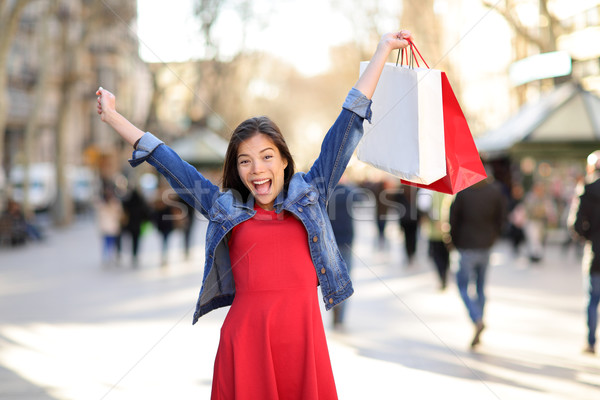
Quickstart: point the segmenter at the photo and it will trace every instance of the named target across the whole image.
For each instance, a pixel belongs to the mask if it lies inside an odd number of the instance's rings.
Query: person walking
[[[233,132],[227,149],[223,170],[222,190],[207,179],[151,133],[144,133],[117,112],[114,95],[105,89],[98,88],[98,113],[122,138],[134,147],[131,165],[136,166],[146,161],[163,174],[179,195],[209,220],[206,236],[205,267],[202,286],[193,319],[194,324],[203,315],[217,308],[231,305],[222,327],[215,363],[211,399],[338,399],[315,288],[319,285],[325,306],[329,310],[353,294],[352,284],[344,261],[339,255],[327,214],[326,204],[362,136],[364,119],[370,120],[372,96],[386,61],[392,50],[408,47],[409,31],[400,31],[382,36],[369,64],[347,96],[340,114],[324,138],[319,156],[307,173],[295,173],[294,161],[279,128],[267,117],[254,117],[242,122]]]
[[[337,245],[340,251],[341,257],[345,261],[349,275],[351,273],[353,253],[352,248],[354,236],[353,211],[353,203],[355,199],[356,189],[353,185],[349,183],[347,177],[344,175],[333,192],[329,200],[327,210]],[[335,330],[343,330],[346,311],[347,302],[342,302],[333,308],[333,326]]]
[[[590,154],[587,161],[588,183],[584,187],[583,192],[579,198],[579,204],[575,207],[576,213],[573,229],[579,236],[585,240],[584,254],[581,266],[588,271],[583,274],[589,277],[589,299],[587,309],[587,323],[588,331],[587,344],[583,352],[595,354],[596,333],[598,318],[598,307],[600,300],[600,149]]]
[[[124,236],[129,236],[131,244],[131,263],[134,268],[138,266],[138,261],[139,245],[140,241],[142,224],[150,219],[150,210],[146,201],[136,187],[133,187],[122,200],[123,213],[121,234],[119,238],[119,250],[122,250],[122,240]]]
[[[446,289],[448,280],[448,274],[450,263],[450,253],[447,242],[448,236],[446,226],[448,222],[444,207],[447,199],[449,200],[449,195],[442,193],[426,189],[422,189],[418,198],[418,207],[425,217],[423,225],[428,238],[428,254],[435,266],[439,281],[439,286],[442,291]]]
[[[537,181],[533,185],[531,192],[526,195],[524,200],[525,214],[525,219],[524,228],[530,260],[532,264],[539,264],[543,257],[543,252],[546,240],[547,232],[549,225],[556,222],[556,211],[554,203],[550,197],[545,183],[541,181]]]
[[[192,238],[192,234],[194,225],[195,215],[195,209],[190,205],[178,196],[176,200],[180,211],[179,216],[175,221],[175,228],[181,231],[183,235],[184,255],[186,261],[190,259],[190,255]]]
[[[176,202],[174,193],[172,194],[173,190],[166,185],[161,183],[159,190],[152,204],[151,217],[152,220],[161,237],[161,267],[165,267],[168,265],[169,255],[169,239],[175,228],[175,224],[178,219],[182,218],[179,208],[175,207]]]
[[[456,194],[455,198],[450,207],[449,217],[451,242],[459,254],[459,268],[456,274],[456,281],[460,295],[465,305],[475,330],[471,343],[472,349],[480,343],[480,336],[485,327],[484,322],[484,307],[486,302],[485,289],[487,267],[488,269],[491,248],[501,234],[506,216],[506,200],[500,188],[492,181],[491,174],[488,174],[488,178]],[[470,295],[471,286],[475,286],[475,296]]]
[[[100,233],[102,237],[102,264],[106,267],[117,263],[117,255],[118,238],[120,234],[123,211],[121,202],[116,195],[114,189],[110,183],[104,183],[101,196],[96,202],[96,217]]]
[[[392,185],[390,180],[386,177],[377,176],[374,180],[368,180],[362,183],[362,187],[366,192],[367,194],[372,196],[374,203],[374,214],[373,216],[377,231],[377,239],[376,248],[381,250],[385,248],[387,243],[386,239],[385,230],[387,222],[389,205],[393,203],[387,197]]]
[[[421,214],[418,209],[417,204],[417,196],[418,188],[413,186],[405,185],[401,185],[398,192],[397,199],[400,214],[399,219],[400,229],[403,233],[406,265],[412,266],[417,249],[418,231]]]

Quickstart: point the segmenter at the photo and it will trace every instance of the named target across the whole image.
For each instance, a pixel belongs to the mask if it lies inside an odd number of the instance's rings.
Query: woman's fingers
[[[113,94],[109,91],[101,87],[99,87],[96,92],[97,98],[97,104],[98,102],[97,108],[98,114],[103,114],[103,112],[107,112],[113,110],[115,107],[115,98]]]

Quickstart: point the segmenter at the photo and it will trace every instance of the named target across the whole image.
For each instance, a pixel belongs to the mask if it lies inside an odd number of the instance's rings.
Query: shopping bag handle
[[[405,49],[407,53],[406,59],[407,65],[414,69],[414,63],[416,63],[418,68],[420,67],[418,59],[415,55],[415,51],[428,69],[430,68],[419,51],[416,46],[411,39],[405,39],[409,42],[410,54],[410,66],[409,63],[409,57],[408,53],[409,51],[404,48],[398,50],[398,56],[396,62],[396,66],[398,66],[398,62],[400,59],[400,66],[404,65],[404,55]]]

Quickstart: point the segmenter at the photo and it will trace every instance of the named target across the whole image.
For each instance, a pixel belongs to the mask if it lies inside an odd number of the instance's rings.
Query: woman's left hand
[[[387,47],[389,51],[405,48],[409,45],[409,41],[412,40],[412,35],[410,31],[406,30],[401,30],[397,32],[388,33],[382,36],[379,44]]]

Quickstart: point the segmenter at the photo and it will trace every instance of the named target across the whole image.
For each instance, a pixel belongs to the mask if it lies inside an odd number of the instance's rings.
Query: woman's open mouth
[[[251,181],[255,189],[255,193],[261,195],[269,194],[271,186],[271,179],[265,179],[261,180]]]

